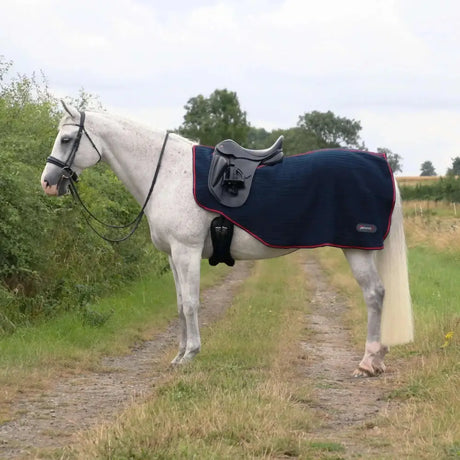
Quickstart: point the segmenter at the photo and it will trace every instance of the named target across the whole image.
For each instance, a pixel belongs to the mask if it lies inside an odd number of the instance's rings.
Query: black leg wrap
[[[222,262],[230,266],[233,266],[235,262],[230,253],[230,248],[232,240],[234,224],[222,216],[217,216],[211,223],[210,228],[213,247],[213,253],[209,260],[209,265],[214,266]]]

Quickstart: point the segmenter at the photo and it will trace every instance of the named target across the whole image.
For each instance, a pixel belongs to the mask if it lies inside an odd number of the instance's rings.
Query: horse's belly
[[[233,238],[230,251],[233,258],[239,260],[262,259],[278,257],[295,251],[297,249],[293,248],[281,249],[269,247],[262,243],[245,231],[235,226]]]

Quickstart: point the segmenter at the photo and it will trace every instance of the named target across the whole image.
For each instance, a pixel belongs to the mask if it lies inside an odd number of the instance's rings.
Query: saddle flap
[[[214,153],[211,163],[208,179],[208,186],[209,190],[219,203],[229,207],[239,207],[243,205],[248,198],[255,172],[259,164],[258,162],[250,161],[243,159],[233,159],[230,161],[223,158],[218,154]]]
[[[240,146],[234,140],[226,140],[221,142],[217,145],[213,154],[208,176],[208,187],[212,195],[222,204],[229,207],[240,207],[247,201],[250,191],[254,175],[258,166],[261,165],[271,166],[281,161],[284,155],[282,150],[283,136],[280,136],[276,142],[269,148],[264,150],[256,150],[246,149]]]
[[[210,167],[209,174],[209,178],[208,182],[210,187],[215,187],[221,180],[229,164],[229,160],[224,157],[219,155],[213,155],[213,160]]]

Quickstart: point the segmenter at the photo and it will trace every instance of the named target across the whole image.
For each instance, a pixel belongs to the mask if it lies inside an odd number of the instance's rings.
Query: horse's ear
[[[79,112],[77,109],[70,105],[68,105],[63,101],[65,100],[61,100],[61,103],[64,109],[72,118],[77,118],[77,120],[79,116]]]

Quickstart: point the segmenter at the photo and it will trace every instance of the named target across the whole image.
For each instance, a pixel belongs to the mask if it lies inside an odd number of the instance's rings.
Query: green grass
[[[298,342],[304,330],[306,296],[304,274],[296,259],[291,256],[282,259],[257,262],[252,276],[247,279],[244,288],[222,320],[203,332],[203,351],[192,363],[172,373],[158,388],[156,393],[149,402],[132,408],[120,417],[119,422],[91,434],[76,447],[65,452],[62,458],[130,458],[143,459],[160,458],[165,459],[188,458],[211,459],[300,457],[305,458],[336,458],[342,447],[334,443],[311,443],[307,434],[315,424],[313,413],[299,401],[311,391],[306,388],[304,376],[297,375],[294,364],[298,354]]]
[[[97,366],[101,356],[127,353],[133,344],[150,336],[154,331],[163,329],[167,322],[177,317],[176,296],[172,276],[169,272],[160,277],[147,276],[126,286],[120,291],[93,304],[65,313],[42,323],[18,328],[14,334],[0,337],[0,408],[0,419],[9,417],[7,411],[3,406],[15,393],[45,387],[57,374],[77,372]],[[211,271],[203,262],[203,285],[214,283],[226,273],[225,267],[215,269]]]
[[[118,353],[144,332],[146,322],[150,325],[153,318],[160,328],[175,311],[174,307],[175,299],[171,274],[153,280],[146,278],[130,285],[128,290],[101,300],[96,304],[76,312],[65,313],[55,318],[41,324],[21,328],[13,335],[0,339],[0,367],[9,366],[19,362],[24,366],[40,366],[45,362],[58,359],[66,359],[70,356],[91,351],[97,359],[99,353],[113,352]],[[121,342],[119,340],[119,330],[124,330]],[[96,318],[104,318],[98,322]],[[117,335],[116,346],[114,339]]]
[[[222,320],[203,330],[203,351],[190,365],[165,375],[157,384],[155,393],[148,403],[135,406],[120,416],[118,422],[85,435],[75,448],[59,453],[64,458],[166,458],[264,458],[289,457],[330,459],[343,457],[345,448],[339,443],[315,439],[308,435],[317,423],[308,406],[312,393],[311,387],[294,373],[299,340],[305,339],[305,307],[308,303],[304,275],[295,255],[256,263],[254,271]],[[452,246],[449,250],[431,249],[424,244],[410,248],[409,257],[410,276],[416,326],[416,339],[413,344],[393,348],[386,362],[400,371],[392,378],[395,386],[388,399],[397,402],[394,409],[377,421],[379,442],[385,446],[385,455],[400,458],[444,459],[458,456],[460,441],[458,389],[460,385],[459,309],[460,251]],[[23,376],[33,381],[31,370],[62,369],[96,365],[98,355],[123,352],[131,344],[153,329],[152,322],[160,328],[176,314],[174,289],[169,275],[158,281],[158,286],[147,280],[133,284],[128,294],[119,294],[91,306],[83,314],[65,316],[41,327],[26,329],[1,342],[0,366],[9,371],[24,369]],[[319,250],[333,281],[351,300],[350,323],[355,322],[352,331],[357,336],[365,332],[365,311],[359,290],[339,250]],[[215,284],[229,268],[222,267],[222,272],[211,269],[204,263],[202,285]],[[448,331],[455,332],[446,347],[442,348]]]
[[[409,249],[409,271],[415,323],[415,341],[411,344],[392,348],[386,360],[387,364],[400,370],[394,389],[388,396],[389,400],[398,401],[399,408],[376,422],[381,430],[379,436],[382,441],[386,440],[394,447],[394,458],[411,458],[436,459],[455,458],[453,452],[457,452],[460,441],[460,425],[457,418],[460,413],[460,399],[458,395],[460,384],[460,251],[457,242],[457,234],[444,234],[445,239],[450,238],[451,244],[444,244],[445,249],[430,247],[423,233],[418,235],[418,243]],[[353,333],[354,341],[359,344],[364,340],[366,325],[366,310],[359,287],[353,279],[344,257],[340,252],[327,248],[316,252],[332,281],[350,300],[351,307],[348,316],[348,323]],[[449,332],[453,332],[452,338],[446,341],[445,336]],[[427,237],[431,237],[428,228],[424,231]],[[411,225],[408,237],[412,236]]]
[[[440,459],[455,457],[450,454],[459,446],[460,436],[460,425],[457,420],[460,409],[460,399],[457,394],[460,384],[460,252],[454,248],[448,251],[435,251],[421,246],[410,249],[409,258],[409,269],[414,311],[416,336],[414,343],[396,352],[396,356],[407,358],[408,364],[400,386],[390,394],[390,398],[405,401],[405,409],[389,418],[390,430],[399,431],[405,427],[407,435],[411,437],[413,449],[418,449],[425,454],[419,458]],[[445,336],[449,332],[454,333],[450,339],[446,341]]]
[[[437,252],[421,247],[417,247],[410,250],[409,264],[410,280],[412,291],[412,296],[419,322],[419,327],[441,320],[449,322],[455,318],[460,319],[460,251]]]

